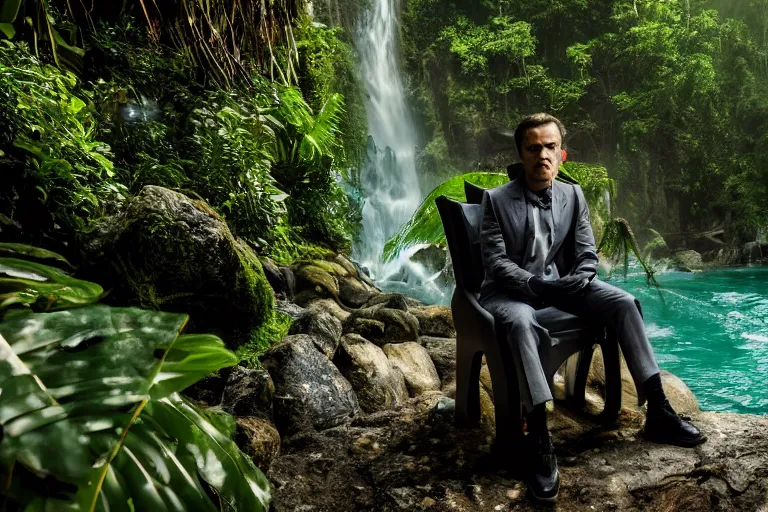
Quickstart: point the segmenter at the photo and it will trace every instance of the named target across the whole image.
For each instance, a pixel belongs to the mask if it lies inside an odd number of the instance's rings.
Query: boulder
[[[287,337],[280,343],[261,356],[262,363],[271,376],[275,386],[275,393],[273,401],[276,427],[281,434],[288,435],[304,429],[313,428],[318,430],[332,427],[348,422],[359,414],[360,410],[357,398],[350,384],[333,364],[316,347],[311,337],[304,335],[293,335]]]
[[[284,287],[285,287],[284,293],[285,297],[289,300],[294,300],[296,291],[296,279],[294,273],[290,267],[279,267],[280,272],[283,278]]]
[[[341,254],[336,254],[333,259],[333,262],[339,265],[345,269],[348,275],[352,278],[358,278],[359,274],[357,267],[348,258]]]
[[[275,300],[275,310],[278,311],[295,320],[302,316],[306,312],[305,308],[303,308],[294,303],[284,300]]]
[[[432,273],[439,271],[445,268],[448,258],[448,252],[446,247],[441,247],[434,244],[430,244],[416,251],[409,259],[413,262],[421,264]]]
[[[450,306],[429,306],[425,307],[413,307],[408,310],[417,318],[419,325],[419,331],[421,335],[433,336],[445,338],[455,338],[456,334]]]
[[[350,307],[357,308],[361,307],[375,295],[379,293],[369,286],[355,278],[349,277],[339,279],[339,298],[341,302]]]
[[[387,308],[392,309],[399,309],[405,311],[407,311],[410,306],[423,306],[423,303],[417,300],[399,293],[381,293],[372,297],[365,305],[365,307],[370,307],[382,304]]]
[[[228,369],[226,368],[205,377],[183,390],[184,395],[190,397],[205,406],[216,406],[221,403],[227,379],[225,375]]]
[[[672,261],[673,265],[680,270],[689,271],[701,269],[703,265],[701,253],[691,250],[685,250],[681,251],[675,252]]]
[[[443,386],[455,381],[456,369],[456,342],[455,338],[441,338],[437,337],[421,336],[419,340],[421,344],[426,350],[434,364],[439,377]]]
[[[85,277],[112,289],[108,302],[114,305],[128,305],[190,314],[189,330],[219,334],[230,349],[248,341],[252,332],[270,318],[273,302],[273,293],[257,256],[250,247],[233,236],[226,224],[205,202],[191,199],[180,193],[157,186],[145,186],[136,197],[128,201],[120,212],[101,221],[85,235],[82,272]]]
[[[226,382],[221,403],[222,409],[232,415],[264,418],[271,421],[273,417],[273,408],[272,404],[275,388],[269,373],[263,369],[253,369],[237,366],[232,370]]]
[[[325,269],[313,264],[307,264],[300,267],[294,271],[296,282],[296,287],[297,293],[306,291],[310,291],[320,297],[338,297],[339,291],[339,287],[337,279]]]
[[[416,396],[429,391],[438,391],[441,387],[441,383],[434,365],[425,348],[414,342],[404,342],[406,343],[390,344],[384,345],[383,350],[392,364],[402,372],[407,386],[411,396]]]
[[[344,309],[333,299],[314,299],[305,306],[308,311],[320,312],[323,311],[329,313],[338,319],[343,323],[350,317],[350,313]]]
[[[660,374],[665,393],[671,405],[678,413],[689,414],[700,411],[697,399],[685,383],[676,376],[663,369]],[[620,358],[622,385],[622,408],[634,411],[640,411],[638,404],[637,390],[623,355]],[[595,390],[604,397],[605,384],[604,365],[601,351],[597,348],[594,354],[587,380],[587,385]]]
[[[383,339],[386,327],[384,323],[377,320],[365,318],[354,318],[351,322],[347,322],[344,327],[344,334],[351,333],[357,334],[367,339],[374,339],[379,340]]]
[[[350,383],[355,391],[362,410],[369,413],[382,410],[390,409],[403,403],[408,397],[408,392],[403,375],[400,371],[392,365],[382,349],[357,334],[348,334],[342,337],[339,350],[334,360],[335,364]]]
[[[277,297],[282,298],[286,298],[286,285],[285,278],[280,269],[271,259],[264,257],[259,258],[266,278]]]
[[[332,358],[335,352],[342,334],[342,325],[341,321],[330,313],[325,311],[316,311],[308,310],[301,317],[295,320],[289,329],[288,335],[301,334],[305,334],[310,336],[318,349],[330,359]]]
[[[387,308],[383,303],[375,306],[361,309],[352,312],[345,323],[349,326],[344,328],[349,333],[354,327],[358,319],[368,319],[375,320],[384,324],[384,334],[380,337],[371,337],[370,341],[380,345],[393,342],[414,341],[418,341],[418,320],[413,315],[406,311],[399,309],[393,309]]]
[[[236,429],[234,439],[236,443],[245,454],[249,456],[257,467],[264,472],[268,472],[273,460],[280,454],[280,436],[273,424],[261,417],[238,417],[236,420]]]

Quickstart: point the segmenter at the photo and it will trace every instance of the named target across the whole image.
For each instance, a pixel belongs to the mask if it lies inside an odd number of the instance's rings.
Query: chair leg
[[[495,423],[496,433],[493,450],[500,455],[509,455],[514,453],[520,442],[523,435],[522,426],[521,401],[518,381],[513,361],[509,358],[489,356],[487,357],[492,383],[495,414]]]
[[[601,420],[605,422],[611,422],[615,421],[619,414],[622,403],[622,384],[620,358],[619,346],[615,336],[609,334],[601,345],[604,363],[605,373],[605,390],[606,394],[604,410],[601,414]]]
[[[457,336],[456,369],[456,392],[454,422],[460,426],[472,426],[479,423],[481,414],[480,407],[479,378],[482,360],[482,352],[477,351],[470,345]]]
[[[579,410],[585,406],[586,402],[586,389],[588,376],[594,353],[594,345],[590,345],[582,349],[578,354],[576,364],[568,368],[566,374],[566,392],[568,405],[574,409]]]

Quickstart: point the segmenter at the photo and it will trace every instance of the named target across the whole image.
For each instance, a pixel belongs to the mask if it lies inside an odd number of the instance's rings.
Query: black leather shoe
[[[698,428],[683,419],[678,415],[666,400],[662,405],[653,407],[649,405],[648,411],[646,415],[646,421],[643,435],[648,440],[659,443],[679,446],[684,447],[693,447],[703,443],[707,439]]]
[[[530,452],[530,462],[526,482],[529,491],[535,500],[540,502],[551,503],[556,500],[559,490],[559,474],[557,466],[557,462],[549,432],[535,434],[529,432],[527,439]]]

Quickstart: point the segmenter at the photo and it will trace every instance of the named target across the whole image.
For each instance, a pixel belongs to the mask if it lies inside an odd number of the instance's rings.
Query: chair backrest
[[[485,189],[477,185],[471,183],[467,181],[464,181],[464,188],[465,192],[466,202],[470,204],[481,204],[483,196]]]
[[[482,206],[478,204],[468,204],[455,201],[444,196],[440,196],[435,201],[441,218],[449,248],[457,286],[473,293],[478,293],[484,279],[484,271],[480,247],[480,226],[482,219]]]

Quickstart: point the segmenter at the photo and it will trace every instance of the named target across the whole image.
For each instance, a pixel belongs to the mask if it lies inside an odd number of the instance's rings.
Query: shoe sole
[[[538,496],[529,489],[529,491],[534,500],[540,503],[551,504],[555,503],[559,494],[559,492],[552,497],[542,497]]]
[[[707,436],[702,436],[701,438],[694,440],[670,439],[665,439],[665,438],[649,436],[643,433],[643,437],[648,441],[654,442],[659,444],[670,445],[686,448],[692,448],[700,445],[707,441]]]

